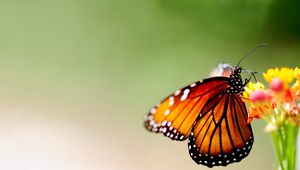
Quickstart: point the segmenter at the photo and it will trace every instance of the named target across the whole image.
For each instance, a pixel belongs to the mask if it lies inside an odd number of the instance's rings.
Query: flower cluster
[[[300,97],[300,69],[298,68],[293,69],[284,67],[279,69],[278,68],[266,70],[268,71],[263,74],[264,79],[269,83],[268,89],[262,84],[258,82],[256,83],[249,83],[248,87],[245,87],[245,92],[244,90],[243,96],[248,104],[249,115],[248,122],[251,122],[253,118],[260,118],[265,119],[268,123],[266,130],[269,131],[274,131],[284,123],[287,121],[293,124],[298,126],[300,121],[300,103],[299,105]]]

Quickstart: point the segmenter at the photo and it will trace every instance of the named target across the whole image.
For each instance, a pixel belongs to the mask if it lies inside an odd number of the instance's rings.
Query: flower
[[[294,70],[294,78],[295,78],[297,79],[293,86],[292,85],[291,90],[295,95],[295,96],[299,101],[300,99],[300,70],[297,66]]]
[[[297,66],[294,70],[294,78],[296,78],[299,82],[300,80],[300,70]]]
[[[271,81],[270,86],[270,87],[273,91],[278,92],[282,90],[283,90],[284,86],[283,81],[280,79],[276,77]]]
[[[248,105],[248,122],[250,123],[254,118],[258,119],[262,119],[266,121],[265,131],[271,134],[274,144],[278,161],[279,169],[294,169],[295,165],[296,151],[296,141],[300,123],[300,70],[297,66],[295,69],[285,67],[281,68],[269,69],[262,75],[268,84],[266,88],[260,83],[249,83],[244,92],[243,93],[243,97],[249,100],[244,100]]]
[[[278,78],[282,80],[285,85],[286,85],[292,82],[294,78],[293,76],[294,72],[294,70],[286,67],[284,67],[280,69],[277,68],[273,69],[268,69],[266,73],[263,73],[263,76],[265,80],[269,83],[275,78]]]
[[[243,93],[244,101],[248,103],[248,113],[249,111],[248,118],[248,123],[249,123],[254,119],[252,118],[260,119],[263,115],[266,109],[267,109],[263,102],[268,98],[268,96],[265,92],[264,90],[265,88],[263,84],[259,82],[254,83],[250,82],[249,81],[248,87],[245,87],[245,91]]]
[[[243,93],[243,97],[247,99],[249,99],[251,93],[257,90],[264,90],[265,88],[263,84],[259,82],[255,83],[255,84],[251,82],[249,82],[248,85],[248,87],[245,87],[245,91]]]
[[[300,69],[297,68],[293,69],[285,67],[282,68],[268,69],[263,75],[265,79],[269,84],[267,89],[263,84],[259,82],[255,83],[249,83],[248,85],[243,93],[244,98],[249,99],[244,101],[248,103],[248,109],[249,113],[248,117],[248,122],[250,122],[255,118],[259,119],[262,118],[266,120],[271,127],[277,126],[282,123],[284,118],[290,119],[290,122],[299,122],[299,110],[297,106],[298,101],[295,101],[300,99]],[[295,79],[297,80],[291,87],[291,84]]]
[[[250,100],[253,102],[262,102],[266,99],[266,95],[264,91],[260,90],[257,90],[253,92],[250,94]]]
[[[265,128],[265,131],[268,132],[273,132],[277,130],[278,128],[278,126],[274,124],[267,124]]]

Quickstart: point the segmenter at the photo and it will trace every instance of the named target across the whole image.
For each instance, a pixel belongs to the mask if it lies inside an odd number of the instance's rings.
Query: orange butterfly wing
[[[253,142],[253,135],[251,125],[247,123],[247,117],[248,117],[245,105],[238,94],[230,95],[228,93],[224,93],[211,99],[211,107],[203,108],[201,112],[201,118],[197,119],[189,138],[188,147],[190,155],[195,162],[199,164],[203,164],[209,167],[217,165],[225,166],[233,162],[238,162],[248,155],[251,149]]]
[[[219,93],[226,90],[229,78],[225,77],[215,77],[206,79],[202,81],[196,82],[182,89],[177,91],[173,94],[166,98],[160,103],[158,105],[151,109],[149,114],[145,118],[145,127],[150,131],[158,133],[162,133],[173,140],[184,140],[188,138],[197,118],[199,117],[200,112],[203,108],[207,108],[207,103],[209,103],[211,98],[214,98],[219,95]]]

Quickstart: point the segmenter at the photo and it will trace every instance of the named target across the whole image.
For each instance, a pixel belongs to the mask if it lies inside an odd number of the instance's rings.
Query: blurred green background
[[[184,1],[150,0],[128,0],[124,1],[112,0],[61,0],[23,1],[0,1],[0,130],[0,169],[11,170],[104,170],[126,169],[130,170],[193,169],[209,169],[203,166],[196,165],[188,155],[187,142],[174,142],[162,136],[149,133],[143,127],[143,117],[154,104],[170,93],[190,83],[207,77],[209,72],[220,62],[226,62],[235,65],[249,50],[262,43],[270,44],[267,48],[261,49],[243,61],[242,67],[257,71],[264,71],[268,68],[278,66],[299,66],[300,43],[300,15],[298,9],[300,2],[291,0],[282,1],[278,0],[246,0],[242,1],[234,0],[188,0]],[[253,121],[253,128],[256,141],[250,155],[239,163],[215,169],[274,169],[274,155],[270,139],[263,131],[264,125],[263,121]],[[258,79],[263,80],[259,74]]]

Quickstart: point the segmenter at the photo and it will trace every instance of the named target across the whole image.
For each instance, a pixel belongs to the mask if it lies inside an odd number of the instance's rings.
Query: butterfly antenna
[[[248,52],[238,63],[237,66],[239,66],[239,65],[243,60],[254,52],[258,49],[262,47],[264,47],[268,45],[266,44],[262,44],[260,45],[259,45],[253,49]]]

